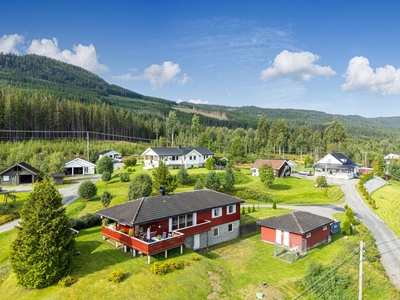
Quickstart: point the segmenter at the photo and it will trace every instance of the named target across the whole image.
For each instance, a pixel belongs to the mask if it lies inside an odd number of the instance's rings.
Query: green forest
[[[219,156],[226,156],[237,163],[251,162],[260,157],[294,157],[303,161],[306,154],[315,160],[331,151],[341,151],[357,163],[371,166],[377,158],[392,152],[396,153],[400,152],[400,117],[376,118],[365,118],[358,116],[332,115],[316,111],[285,109],[267,109],[250,106],[238,107],[230,107],[214,105],[196,105],[189,103],[181,103],[142,95],[108,83],[98,76],[83,69],[45,57],[34,55],[19,56],[10,54],[0,54],[0,136],[1,142],[0,165],[1,169],[21,160],[35,160],[34,156],[42,152],[40,160],[45,160],[45,154],[60,150],[51,149],[57,142],[30,153],[25,153],[29,147],[14,145],[20,152],[16,155],[9,142],[25,144],[31,139],[79,139],[61,150],[66,157],[87,155],[78,144],[84,145],[87,131],[91,139],[132,141],[140,142],[140,151],[133,146],[125,154],[138,154],[149,145],[166,146],[200,146],[207,147]],[[98,151],[105,150],[103,145]],[[40,167],[36,162],[33,166]]]

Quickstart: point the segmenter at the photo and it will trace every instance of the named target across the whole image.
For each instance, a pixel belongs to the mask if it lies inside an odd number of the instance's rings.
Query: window
[[[306,238],[307,238],[311,237],[311,232],[310,232],[306,234]]]
[[[22,170],[20,166],[15,166],[13,170],[16,171],[21,171]]]
[[[9,176],[3,176],[3,182],[9,182],[10,180]]]
[[[189,156],[189,160],[192,160],[192,156]]]
[[[178,217],[173,217],[172,220],[172,228],[170,229],[174,230],[177,230],[178,228]]]
[[[213,229],[213,233],[214,237],[218,236],[219,234],[219,228],[217,227]]]
[[[193,160],[196,160],[196,156],[193,156]]]
[[[232,224],[228,224],[228,231],[231,232],[233,231],[233,224],[231,223]]]
[[[184,214],[183,216],[179,216],[179,228],[185,228],[186,226],[186,217]]]
[[[220,217],[222,214],[222,209],[220,208],[216,208],[214,209],[213,209],[212,213],[212,217],[215,218]]]
[[[227,206],[227,214],[232,214],[236,212],[236,205],[231,205]]]
[[[327,226],[325,226],[327,225],[323,226],[323,231],[326,231],[327,230]]]
[[[187,217],[187,226],[192,226],[193,224],[193,214],[188,214]]]

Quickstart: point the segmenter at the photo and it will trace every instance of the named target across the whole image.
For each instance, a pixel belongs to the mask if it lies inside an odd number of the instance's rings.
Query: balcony
[[[168,237],[164,239],[147,242],[116,230],[111,227],[102,226],[102,235],[115,241],[141,252],[147,255],[151,255],[168,250],[184,245],[184,236],[182,233],[176,232],[173,237]]]
[[[178,232],[183,234],[186,236],[191,236],[205,232],[212,230],[211,229],[211,221],[205,220],[205,221],[199,224],[194,225],[179,229],[178,228]]]

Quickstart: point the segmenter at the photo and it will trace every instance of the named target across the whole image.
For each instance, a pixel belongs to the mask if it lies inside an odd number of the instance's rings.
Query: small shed
[[[20,184],[31,184],[35,182],[40,171],[25,162],[21,162],[14,165],[0,173],[0,184],[4,185],[11,184],[17,185]]]
[[[65,176],[65,174],[63,173],[54,173],[56,174],[52,174],[53,180],[54,178],[55,185],[62,185],[63,183],[63,179]]]
[[[271,166],[274,172],[274,177],[278,177],[282,178],[291,175],[291,170],[292,170],[290,166],[286,160],[278,159],[257,159],[251,166],[250,168],[252,172],[252,176],[258,176],[260,175],[259,171],[262,166],[267,165]]]

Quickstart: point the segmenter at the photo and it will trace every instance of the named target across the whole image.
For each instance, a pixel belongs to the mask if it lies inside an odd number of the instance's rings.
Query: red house
[[[331,231],[330,227],[334,220],[329,218],[317,215],[312,213],[301,211],[296,211],[291,213],[276,217],[269,218],[258,222],[261,227],[261,239],[264,241],[285,246],[289,248],[294,248],[303,251],[317,246],[330,240]]]
[[[109,220],[108,224],[103,223],[102,231],[103,239],[109,238],[116,241],[116,247],[120,244],[124,245],[124,251],[131,249],[135,257],[137,251],[147,255],[150,264],[150,255],[163,252],[167,258],[167,250],[179,247],[183,250],[183,246],[196,250],[239,237],[240,213],[240,205],[244,200],[211,190],[204,189],[170,195],[164,195],[142,198],[119,205],[98,211],[98,215]]]

